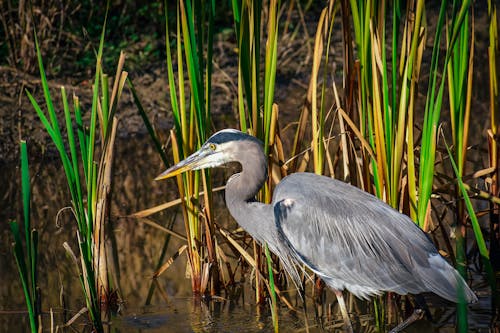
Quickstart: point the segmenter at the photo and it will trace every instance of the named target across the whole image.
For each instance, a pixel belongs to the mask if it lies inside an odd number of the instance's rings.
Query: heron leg
[[[415,295],[414,294],[415,307],[418,308],[422,309],[424,312],[426,319],[431,322],[433,321],[433,319],[428,306],[423,296],[419,294]]]
[[[346,330],[346,332],[353,333],[353,330],[351,322],[348,315],[347,310],[343,296],[343,295],[342,291],[334,290],[341,312],[344,322]]]
[[[423,309],[417,308],[416,308],[411,316],[409,317],[403,322],[388,332],[391,333],[397,333],[403,330],[413,323],[414,322],[420,319],[424,316],[425,312]]]

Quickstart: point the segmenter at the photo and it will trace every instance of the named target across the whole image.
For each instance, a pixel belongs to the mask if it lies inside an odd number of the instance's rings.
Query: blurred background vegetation
[[[97,45],[103,26],[102,18],[106,15],[106,1],[78,1],[74,0],[62,1],[53,0],[41,1],[27,1],[5,0],[0,3],[0,66],[8,66],[27,73],[34,74],[38,73],[32,29],[36,26],[46,70],[49,76],[70,74],[73,76],[80,75],[92,69],[95,63],[95,55],[93,50]],[[142,65],[146,62],[151,63],[165,60],[164,31],[165,18],[162,1],[154,1],[142,2],[126,0],[122,1],[110,1],[106,35],[106,47],[104,66],[113,64],[123,49],[129,55],[127,66],[132,69]],[[219,31],[232,28],[232,17],[230,1],[221,1],[216,8],[215,25]],[[169,11],[171,17],[168,21],[175,25],[175,2],[168,2],[173,9]],[[31,4],[33,12],[33,18],[29,8]]]

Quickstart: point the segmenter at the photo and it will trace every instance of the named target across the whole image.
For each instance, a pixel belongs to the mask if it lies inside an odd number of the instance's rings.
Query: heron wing
[[[282,240],[289,248],[297,260],[302,262],[323,278],[330,287],[340,290],[347,289],[359,297],[363,298],[386,291],[392,291],[401,294],[431,291],[441,294],[456,293],[456,277],[452,278],[449,286],[439,281],[444,273],[449,274],[447,266],[453,271],[457,272],[444,261],[426,235],[407,217],[401,214],[373,196],[350,185],[326,177],[305,173],[287,176],[276,188],[273,200],[276,226]],[[432,258],[437,257],[440,265],[444,265],[443,272],[437,274],[432,266]]]

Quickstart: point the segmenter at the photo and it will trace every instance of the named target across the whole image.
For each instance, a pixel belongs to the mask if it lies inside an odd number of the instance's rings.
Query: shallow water
[[[271,315],[268,307],[257,306],[251,303],[235,302],[219,299],[209,301],[189,298],[173,298],[163,305],[155,305],[136,307],[132,304],[123,305],[118,315],[114,315],[105,322],[105,332],[166,332],[170,333],[207,332],[274,332]],[[315,319],[313,311],[308,311],[308,320],[304,319],[303,311],[295,312],[281,307],[279,314],[279,327],[282,332],[331,332],[342,331],[342,319],[338,316],[332,318],[324,317],[320,319]],[[455,318],[454,305],[440,300],[433,304],[431,296],[430,303],[433,320],[420,319],[404,331],[410,333],[427,332],[446,333],[455,331],[454,322]],[[470,326],[470,332],[490,332],[489,325],[491,314],[487,309],[490,304],[481,298],[479,303],[471,307],[469,318]],[[0,318],[1,327],[3,332],[29,332],[29,325],[25,313],[1,313]],[[356,332],[376,332],[373,315],[369,314],[357,314],[352,321]],[[85,314],[73,323],[72,328],[78,331],[89,331],[90,327],[84,322]],[[50,314],[44,314],[45,331],[49,330]],[[61,310],[54,309],[54,315],[57,319],[61,314]]]
[[[142,330],[152,332],[273,332],[272,319],[267,307],[259,307],[249,304],[241,304],[218,300],[207,302],[196,300],[192,298],[178,299],[172,300],[166,307],[149,307],[134,311],[126,310],[123,316],[112,320],[111,327],[119,328],[122,332],[132,332]],[[297,332],[316,332],[341,330],[342,322],[341,318],[316,320],[312,314],[308,314],[307,328],[303,313],[296,313],[282,308],[279,314],[279,328],[284,332],[292,331]],[[447,322],[454,314],[453,306],[442,305],[441,311],[434,311],[434,321],[420,320],[408,328],[405,332],[445,332],[454,331],[454,326],[452,322]],[[360,314],[357,322],[353,322],[358,332],[376,332],[373,316],[369,314]],[[488,329],[486,325],[476,325],[472,322],[471,331],[484,332]],[[479,315],[473,309],[471,319]]]

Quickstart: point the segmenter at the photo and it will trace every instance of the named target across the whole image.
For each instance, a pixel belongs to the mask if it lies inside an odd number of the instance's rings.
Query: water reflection
[[[125,310],[122,316],[113,319],[110,327],[117,328],[121,332],[270,332],[274,331],[271,315],[268,306],[256,306],[252,304],[238,304],[232,301],[222,299],[206,301],[196,298],[176,298],[163,307],[147,307],[137,311]],[[304,312],[296,312],[280,307],[279,314],[279,322],[280,330],[284,332],[341,332],[343,323],[341,316],[335,316],[321,320],[308,313],[308,319],[304,320]],[[455,331],[454,320],[454,305],[448,302],[441,301],[430,296],[428,300],[432,310],[433,322],[423,319],[416,322],[404,332],[438,332],[442,333]],[[471,332],[489,332],[487,317],[490,313],[476,313],[480,306],[474,306],[470,316]],[[365,313],[357,315],[355,325],[355,331],[366,333],[377,331],[373,315]],[[481,325],[475,322],[474,318],[483,320]]]

